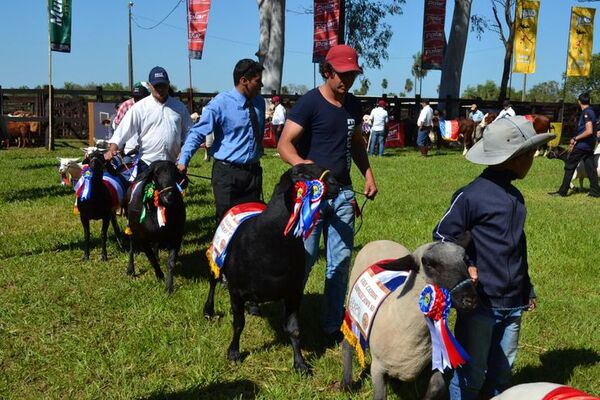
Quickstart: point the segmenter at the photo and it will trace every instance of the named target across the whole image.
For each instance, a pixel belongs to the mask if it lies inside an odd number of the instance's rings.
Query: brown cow
[[[40,123],[33,121],[8,121],[6,122],[8,133],[8,138],[5,139],[5,144],[8,149],[11,139],[15,139],[18,148],[25,147],[30,143],[32,134],[37,134],[40,130]],[[33,113],[22,111],[18,111],[7,116],[11,117],[34,117]]]

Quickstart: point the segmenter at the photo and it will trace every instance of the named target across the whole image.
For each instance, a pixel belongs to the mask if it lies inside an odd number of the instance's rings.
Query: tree
[[[427,75],[428,71],[429,70],[423,69],[422,62],[422,56],[421,52],[417,52],[413,57],[413,64],[411,70],[412,75],[419,84],[419,95],[422,95],[422,82],[423,78]]]
[[[411,90],[412,92],[414,87],[413,81],[409,78],[407,78],[405,82],[405,86],[404,87],[405,92],[410,94]]]
[[[502,101],[506,98],[508,83],[511,71],[510,70],[513,51],[513,46],[515,30],[514,23],[514,6],[517,0],[491,0],[492,5],[493,21],[479,15],[475,16],[472,20],[474,27],[480,37],[481,33],[486,29],[491,31],[497,33],[505,48],[505,54],[503,64],[503,70],[498,100]]]
[[[264,85],[262,89],[263,93],[279,92],[281,88],[283,62],[284,58],[284,48],[285,42],[284,38],[285,20],[285,0],[257,0],[260,26],[259,47],[257,54],[259,62],[264,66],[262,78]]]
[[[385,22],[386,15],[397,15],[402,14],[401,4],[405,4],[405,0],[345,0],[345,31],[344,42],[354,48],[361,57],[367,67],[380,69],[383,60],[389,60],[389,55],[387,49],[392,37],[393,33],[391,25]]]
[[[281,91],[282,94],[300,94],[300,95],[304,94],[309,91],[309,89],[306,85],[302,84],[297,84],[292,83],[282,86]]]
[[[448,42],[442,67],[439,94],[440,98],[445,98],[449,96],[454,99],[459,98],[462,71],[468,35],[470,17],[472,0],[455,0],[452,23]],[[446,106],[446,113],[448,117],[457,116],[459,112],[457,103],[452,103],[449,105],[441,104],[442,108]]]
[[[475,99],[480,98],[484,100],[494,100],[498,98],[499,88],[493,80],[488,80],[483,84],[479,84],[474,87],[469,85],[463,92],[461,97],[471,99]]]
[[[558,81],[548,81],[546,82],[542,82],[533,86],[527,93],[527,97],[529,101],[544,102],[560,102],[562,98],[562,88]]]
[[[381,83],[382,91],[385,92],[388,87],[388,82],[386,78],[383,78]]]
[[[590,77],[568,77],[566,82],[565,99],[566,102],[575,102],[578,96],[582,93],[586,91],[590,93],[593,102],[597,104],[600,103],[600,53],[595,53],[592,57],[590,73]]]
[[[364,77],[360,79],[360,88],[354,90],[354,94],[357,95],[365,95],[368,93],[370,86],[370,82],[368,78]]]

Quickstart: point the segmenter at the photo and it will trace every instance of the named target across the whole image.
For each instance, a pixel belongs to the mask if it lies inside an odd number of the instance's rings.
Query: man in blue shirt
[[[581,94],[578,99],[578,103],[582,111],[580,116],[576,135],[570,141],[571,150],[564,167],[564,175],[562,183],[558,191],[548,193],[553,196],[567,196],[571,180],[579,162],[583,161],[585,169],[590,181],[590,190],[587,196],[594,197],[600,197],[600,188],[598,185],[598,178],[594,156],[594,150],[596,143],[596,117],[594,112],[590,106],[590,96],[587,92]]]
[[[261,200],[262,191],[262,170],[259,160],[263,153],[262,142],[265,123],[265,101],[259,94],[262,87],[262,65],[252,59],[241,59],[236,65],[233,72],[234,88],[215,97],[205,106],[199,121],[191,128],[181,151],[178,162],[178,168],[185,173],[191,158],[205,140],[206,136],[214,132],[214,141],[209,151],[214,160],[212,172],[212,185],[215,201],[217,223],[221,220],[229,208],[241,203]]]
[[[478,141],[481,137],[482,132],[482,128],[480,124],[484,118],[484,115],[480,109],[479,111],[477,104],[473,103],[470,108],[470,111],[468,115],[468,118],[472,120],[475,124],[475,141]]]

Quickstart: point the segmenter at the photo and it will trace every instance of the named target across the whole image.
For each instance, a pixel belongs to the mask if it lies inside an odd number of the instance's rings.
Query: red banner
[[[422,69],[441,69],[444,57],[446,43],[445,32],[444,28],[445,24],[446,0],[425,0],[423,32],[423,42],[422,65]]]
[[[340,12],[340,0],[314,0],[314,31],[313,54],[313,63],[319,63],[324,59],[329,49],[338,43],[339,24]]]
[[[405,147],[405,141],[404,124],[401,122],[394,122],[396,121],[388,123],[388,133],[386,137],[384,148],[401,147]]]
[[[201,59],[204,45],[210,7],[210,0],[188,0],[188,40],[189,58],[194,59]]]

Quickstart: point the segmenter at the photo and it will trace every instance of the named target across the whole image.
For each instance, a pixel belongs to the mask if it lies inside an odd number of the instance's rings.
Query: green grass
[[[281,305],[263,305],[264,318],[248,317],[240,346],[248,355],[240,365],[229,365],[225,354],[231,335],[231,317],[227,293],[219,287],[215,305],[222,318],[210,323],[203,318],[202,309],[208,286],[208,270],[203,252],[212,236],[213,202],[209,182],[195,177],[186,200],[189,212],[184,244],[176,270],[174,295],[165,296],[163,282],[157,282],[145,256],[137,256],[136,268],[142,275],[134,281],[126,276],[127,256],[109,235],[109,263],[100,261],[99,222],[92,222],[93,245],[90,262],[81,262],[83,233],[78,217],[72,214],[73,190],[59,185],[55,156],[79,156],[79,142],[60,141],[54,153],[39,149],[13,149],[0,151],[0,398],[14,399],[65,398],[88,399],[108,398],[115,399],[370,399],[373,393],[368,374],[355,370],[356,392],[349,395],[335,389],[341,377],[341,359],[339,349],[326,348],[317,321],[325,271],[321,259],[310,277],[300,317],[303,328],[303,351],[314,371],[313,377],[303,378],[291,370],[292,350],[281,330]],[[539,310],[524,316],[514,382],[549,381],[569,384],[594,394],[600,394],[600,271],[598,253],[600,246],[600,202],[579,193],[565,198],[552,198],[545,193],[556,189],[562,177],[562,164],[557,160],[537,159],[527,179],[517,182],[526,199],[529,214],[527,224],[530,270],[539,298]],[[482,169],[465,161],[459,153],[451,151],[425,159],[408,150],[390,150],[388,156],[371,160],[381,194],[365,206],[363,227],[356,237],[357,250],[372,239],[393,239],[412,249],[430,240],[432,228],[447,208],[452,193],[477,175]],[[269,198],[274,184],[286,166],[269,151],[263,162],[265,197]],[[393,384],[391,398],[418,398],[423,395],[423,384]],[[191,173],[210,175],[210,165],[197,156],[193,160]],[[355,189],[362,190],[362,180],[354,170]]]

